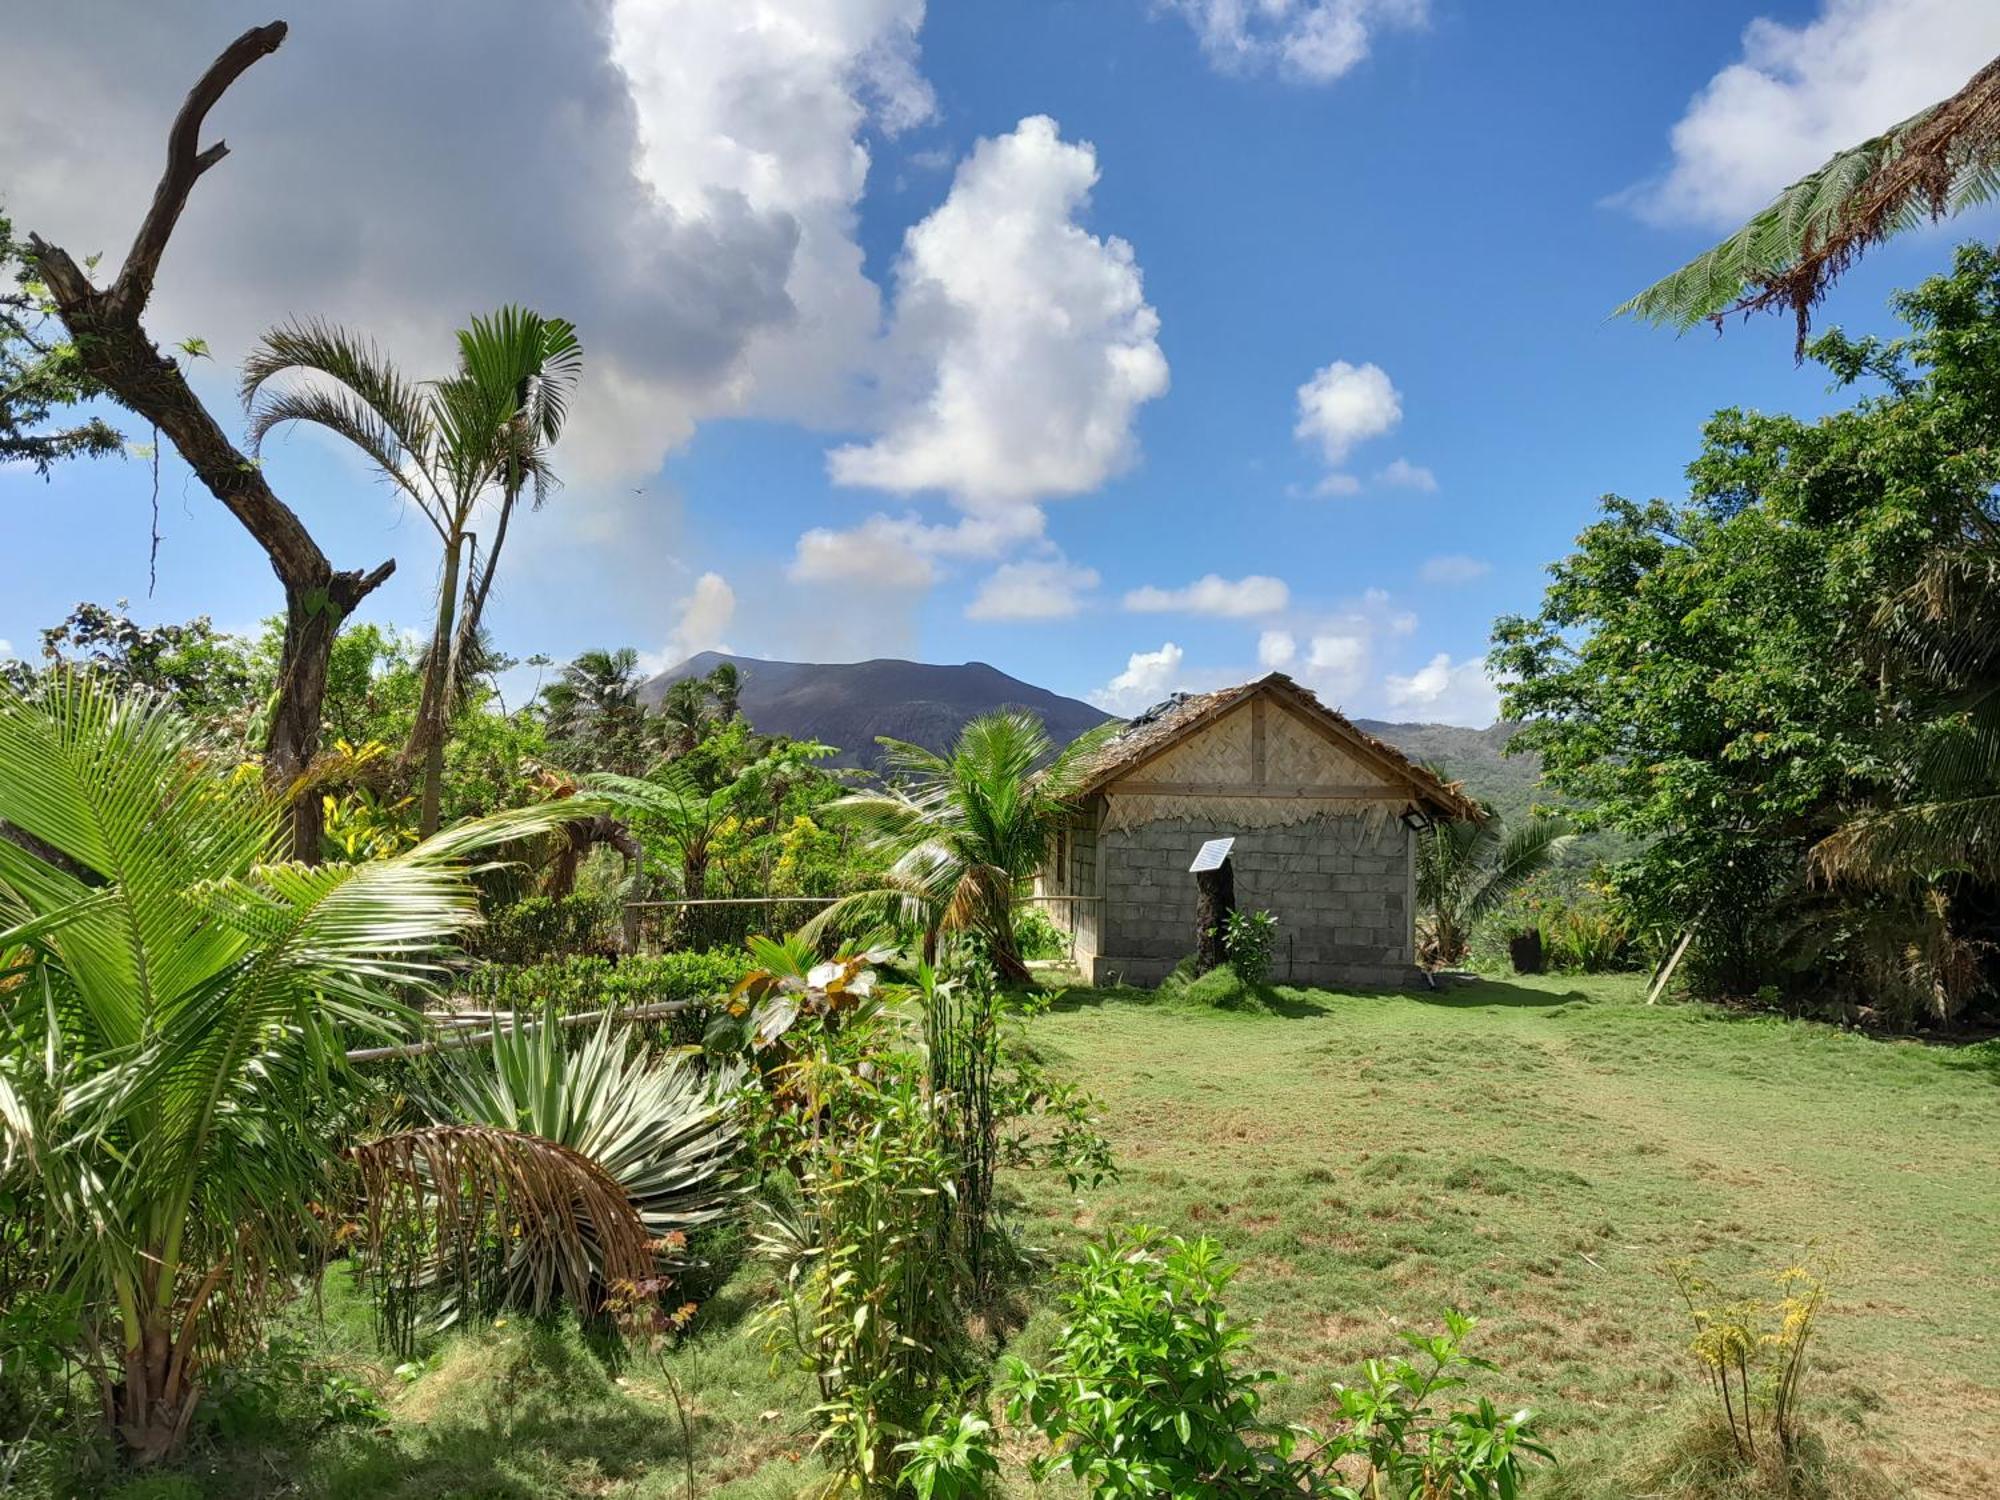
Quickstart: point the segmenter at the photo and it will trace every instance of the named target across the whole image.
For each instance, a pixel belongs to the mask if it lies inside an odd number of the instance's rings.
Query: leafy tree
[[[1992,200],[2000,191],[2000,58],[1982,68],[1957,94],[1847,150],[1791,185],[1730,237],[1620,306],[1616,312],[1684,329],[1704,320],[1719,322],[1730,313],[1789,307],[1797,319],[1800,352],[1804,351],[1810,311],[1841,273],[1875,243]]]
[[[1016,906],[1071,807],[1090,756],[1103,741],[1104,729],[1084,736],[1057,752],[1039,718],[1023,711],[1001,711],[969,721],[947,757],[907,742],[882,737],[891,784],[881,791],[856,792],[829,805],[829,814],[842,818],[894,859],[876,889],[855,894],[815,918],[811,930],[863,920],[894,920],[922,932],[928,958],[943,931],[969,931],[982,936],[1003,979],[1018,984],[1030,978],[1018,952],[1014,923]]]
[[[351,442],[430,523],[442,544],[443,562],[417,713],[403,753],[404,765],[422,773],[420,829],[426,835],[440,826],[444,748],[452,711],[477,637],[511,519],[524,493],[539,507],[553,481],[550,450],[559,436],[581,365],[581,346],[570,323],[509,306],[488,317],[476,318],[458,334],[458,367],[451,377],[423,383],[408,380],[374,345],[324,321],[293,322],[270,331],[245,363],[241,394],[250,410],[253,453],[278,426],[301,421],[322,427]],[[489,498],[497,510],[483,547],[474,525]]]
[[[95,674],[52,673],[32,700],[0,686],[0,1163],[0,1185],[29,1206],[16,1225],[39,1292],[62,1299],[81,1333],[73,1356],[101,1382],[106,1416],[133,1453],[152,1458],[178,1444],[214,1365],[255,1344],[261,1318],[305,1270],[342,1188],[330,1144],[348,1080],[340,1055],[348,1031],[399,1031],[411,1017],[401,996],[424,991],[447,944],[479,918],[463,856],[554,822],[552,809],[456,829],[389,860],[310,867],[283,861],[284,808],[228,762],[206,753],[195,726],[156,696],[119,697]],[[507,1192],[524,1218],[595,1179],[543,1143],[504,1133],[431,1139],[421,1150],[426,1171],[472,1188],[464,1211],[490,1211],[489,1194]],[[404,1164],[374,1162],[374,1183],[413,1178]],[[460,1178],[468,1153],[479,1167]]]
[[[79,603],[61,623],[41,632],[43,656],[53,669],[82,668],[98,674],[120,693],[140,689],[167,694],[183,712],[210,730],[232,727],[231,739],[241,740],[264,692],[250,644],[215,629],[206,615],[182,624],[140,625],[128,615],[122,599],[111,608],[87,602]]]
[[[100,418],[51,423],[56,412],[89,399],[98,392],[82,368],[74,346],[54,322],[46,294],[14,241],[10,221],[0,214],[0,464],[27,462],[46,478],[54,464],[69,457],[108,455],[122,450],[122,435]]]
[[[1937,933],[1972,942],[1992,926],[1990,821],[1966,793],[1995,683],[1984,582],[1992,566],[2000,442],[2000,255],[1967,246],[1953,270],[1896,299],[1911,335],[1888,345],[1829,334],[1810,351],[1845,386],[1868,380],[1878,391],[1819,421],[1727,410],[1710,420],[1685,503],[1611,500],[1555,574],[1538,616],[1499,621],[1493,665],[1513,678],[1504,711],[1530,721],[1513,744],[1541,755],[1549,785],[1596,806],[1587,814],[1648,842],[1617,879],[1643,925],[1693,933],[1701,983],[1741,993],[1806,972],[1870,1002],[1913,989],[1891,972],[1928,971],[1926,1008],[1949,1014],[1969,995],[1963,951]],[[1896,881],[1872,860],[1920,824],[1948,837],[1910,844]],[[1962,978],[1948,987],[1929,958],[1950,950]]]
[[[1476,926],[1537,874],[1550,867],[1575,838],[1566,821],[1558,817],[1533,817],[1510,831],[1499,816],[1490,812],[1484,820],[1434,823],[1418,840],[1416,855],[1417,900],[1430,960],[1440,967],[1463,962]]]

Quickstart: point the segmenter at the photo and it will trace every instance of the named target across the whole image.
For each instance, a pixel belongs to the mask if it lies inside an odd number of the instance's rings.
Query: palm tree
[[[1567,822],[1559,817],[1537,816],[1509,833],[1498,814],[1490,812],[1481,820],[1435,823],[1420,836],[1417,849],[1417,898],[1434,966],[1447,967],[1463,961],[1477,924],[1536,874],[1547,867],[1575,840]]]
[[[2000,196],[2000,58],[1980,69],[1958,93],[1833,158],[1789,187],[1730,237],[1614,310],[1681,329],[1736,313],[1789,307],[1797,318],[1799,350],[1803,353],[1810,311],[1835,279],[1873,244]]]
[[[660,716],[664,720],[672,753],[682,755],[692,752],[700,743],[717,719],[711,703],[711,686],[704,678],[691,677],[675,681],[669,687],[660,707]]]
[[[564,666],[558,678],[542,691],[541,708],[549,740],[564,747],[575,769],[635,775],[642,771],[656,748],[641,698],[636,650],[624,648],[614,651],[595,649],[584,652]]]
[[[720,718],[725,724],[740,717],[741,681],[740,671],[734,663],[725,661],[718,664],[707,676],[706,681]]]
[[[335,1224],[323,1209],[344,1195],[341,1163],[330,1145],[352,1086],[341,1053],[351,1032],[400,1032],[414,1017],[399,996],[425,991],[449,943],[479,918],[463,857],[503,839],[532,835],[575,813],[569,805],[523,810],[453,829],[389,860],[312,867],[285,862],[286,804],[205,751],[197,728],[159,698],[117,696],[91,676],[51,672],[32,700],[0,686],[0,1137],[0,1184],[28,1206],[8,1226],[40,1292],[61,1300],[80,1332],[74,1355],[101,1383],[105,1415],[135,1455],[154,1458],[179,1443],[214,1365],[253,1344],[262,1318],[315,1263],[311,1250]],[[437,1217],[489,1210],[497,1197],[545,1231],[573,1225],[597,1183],[593,1168],[527,1136],[392,1137],[388,1155],[358,1158],[376,1183],[421,1181],[394,1154],[414,1151],[472,1191]],[[597,1202],[602,1234],[625,1264],[644,1227],[621,1231],[616,1197]]]
[[[458,333],[459,367],[451,378],[427,382],[409,381],[374,345],[324,321],[294,322],[271,330],[245,363],[241,389],[250,417],[253,455],[276,427],[296,421],[318,425],[348,440],[426,517],[439,537],[443,553],[433,628],[415,720],[402,757],[405,771],[421,767],[420,831],[427,836],[440,825],[444,746],[462,658],[476,638],[514,510],[525,492],[538,508],[553,482],[549,451],[560,434],[581,365],[581,346],[570,323],[509,306]],[[487,498],[497,501],[493,525],[482,552],[474,525]]]
[[[884,736],[889,785],[885,790],[854,793],[829,805],[829,813],[848,819],[879,847],[893,851],[894,860],[881,887],[836,902],[806,926],[815,935],[835,925],[888,918],[922,931],[927,958],[933,956],[940,932],[972,932],[984,937],[1000,975],[1009,983],[1026,983],[1030,976],[1019,955],[1013,927],[1018,900],[1044,860],[1056,831],[1072,808],[1090,758],[1114,725],[1089,733],[1057,752],[1039,717],[1019,710],[990,713],[966,723],[948,756]]]

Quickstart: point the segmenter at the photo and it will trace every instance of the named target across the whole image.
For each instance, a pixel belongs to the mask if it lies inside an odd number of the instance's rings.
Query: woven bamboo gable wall
[[[1107,785],[1103,828],[1115,831],[1173,819],[1203,819],[1241,829],[1284,827],[1335,814],[1363,815],[1373,827],[1399,814],[1408,804],[1409,790],[1391,782],[1382,772],[1276,702],[1253,698]]]

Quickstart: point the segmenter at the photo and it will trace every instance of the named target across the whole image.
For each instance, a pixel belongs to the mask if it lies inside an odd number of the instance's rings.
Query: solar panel
[[[1207,840],[1201,847],[1189,869],[1191,874],[1218,870],[1230,857],[1234,841],[1234,836]]]

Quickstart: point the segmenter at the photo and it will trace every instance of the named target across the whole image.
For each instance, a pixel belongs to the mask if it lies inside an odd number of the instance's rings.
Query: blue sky
[[[454,321],[510,298],[576,318],[593,370],[560,455],[568,486],[510,542],[490,624],[514,655],[632,644],[658,664],[705,646],[798,659],[891,655],[979,661],[1120,710],[1281,665],[1354,713],[1485,723],[1494,701],[1478,665],[1494,615],[1535,606],[1542,574],[1608,492],[1675,495],[1705,414],[1726,404],[1819,411],[1831,400],[1777,319],[1679,338],[1605,315],[1828,152],[1951,90],[2000,47],[2000,9],[1975,0],[1856,0],[1651,6],[1415,0],[743,0],[619,0],[575,7],[445,4],[413,34],[386,0],[307,20],[217,111],[235,153],[199,187],[163,272],[151,327],[165,341],[197,333],[216,350],[195,377],[232,421],[229,371],[261,326],[316,312],[376,333],[417,374],[441,370]],[[262,14],[219,0],[164,20],[143,5],[90,0],[108,49],[31,21],[21,38],[31,83],[0,105],[0,199],[20,225],[115,259],[143,201],[172,102],[219,43]],[[0,522],[15,584],[0,601],[0,638],[22,653],[76,600],[129,598],[136,615],[248,627],[279,600],[261,557],[169,452],[161,462],[159,587],[146,599],[152,472],[143,457],[0,478]],[[339,566],[400,565],[365,613],[403,626],[423,620],[436,565],[428,536],[351,457],[303,433],[269,449],[266,469]],[[1887,292],[1944,265],[1954,235],[1994,230],[1981,219],[1882,249],[1845,280],[1819,321],[1885,329]]]

